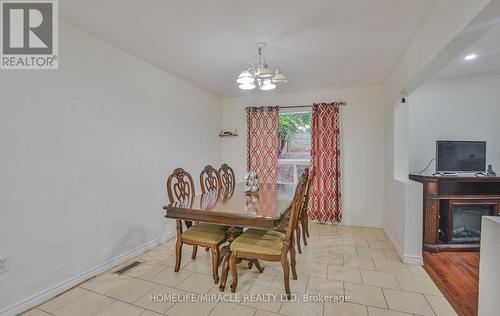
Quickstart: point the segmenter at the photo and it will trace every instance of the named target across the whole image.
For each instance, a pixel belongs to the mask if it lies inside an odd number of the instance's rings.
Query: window
[[[306,167],[309,166],[311,145],[311,111],[305,111],[303,112],[280,112],[279,117],[279,122],[278,175],[277,183],[291,183],[296,184],[301,174]]]

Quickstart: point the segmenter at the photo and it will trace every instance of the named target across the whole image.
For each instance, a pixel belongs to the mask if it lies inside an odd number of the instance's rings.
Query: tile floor
[[[191,246],[184,246],[182,268],[178,273],[173,272],[175,239],[134,259],[144,262],[120,276],[112,273],[129,262],[85,282],[80,285],[24,314],[26,316],[105,316],[204,315],[268,316],[274,315],[393,316],[424,315],[429,316],[457,315],[421,266],[403,265],[382,229],[371,228],[312,224],[309,244],[297,258],[298,280],[290,280],[292,291],[300,299],[296,302],[278,301],[250,301],[242,299],[242,294],[280,294],[284,292],[283,288],[282,269],[280,263],[262,262],[265,267],[264,273],[260,274],[255,269],[249,270],[244,262],[239,267],[238,301],[235,295],[226,297],[232,301],[184,302],[160,301],[163,296],[159,296],[158,301],[151,300],[151,296],[172,294],[182,298],[187,294],[208,293],[221,294],[211,278],[210,254],[199,248],[197,260],[190,260]],[[351,297],[348,303],[332,302],[307,302],[302,299],[304,294],[315,295],[343,295]],[[223,294],[230,294],[229,285]]]

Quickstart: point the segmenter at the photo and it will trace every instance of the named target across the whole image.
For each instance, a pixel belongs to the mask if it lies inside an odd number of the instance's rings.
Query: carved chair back
[[[210,191],[218,190],[219,192],[221,189],[221,179],[218,171],[210,165],[206,165],[200,174],[200,184],[202,192],[203,193]]]
[[[167,191],[170,204],[171,203],[184,200],[191,199],[195,196],[195,191],[194,182],[192,176],[182,168],[176,168],[171,175],[167,178]]]
[[[230,192],[234,191],[235,185],[235,177],[234,172],[232,168],[226,164],[222,164],[220,168],[219,167],[219,172],[220,176],[222,189],[226,192]]]
[[[316,169],[312,168],[309,174],[309,176],[306,187],[305,192],[304,202],[303,202],[299,217],[299,219],[303,217],[303,216],[307,216],[308,204],[310,196],[310,193],[312,189],[314,183],[314,179],[316,174]]]
[[[302,174],[297,185],[294,196],[291,206],[290,216],[286,232],[285,241],[289,245],[293,236],[298,220],[299,215],[302,205],[304,201],[304,197],[305,189],[308,177],[309,170],[307,167]]]

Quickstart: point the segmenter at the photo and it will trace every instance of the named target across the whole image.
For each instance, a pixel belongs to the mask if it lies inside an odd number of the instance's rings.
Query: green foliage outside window
[[[296,112],[292,113],[279,113],[279,155],[281,156],[282,151],[288,141],[296,135],[301,132],[305,131],[309,132],[311,129],[311,112]]]

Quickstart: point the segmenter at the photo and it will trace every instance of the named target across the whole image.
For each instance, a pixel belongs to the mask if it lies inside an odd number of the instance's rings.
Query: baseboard
[[[401,259],[403,259],[403,251],[400,245],[397,243],[392,235],[387,229],[383,228],[384,231],[388,237],[394,247],[400,258]]]
[[[325,223],[322,223],[316,220],[311,220],[310,222],[314,223],[325,224],[335,225],[352,226],[365,227],[378,228],[382,228],[382,227],[381,223],[377,222],[363,221],[356,221],[347,219],[343,219],[340,223],[333,223],[329,222]]]
[[[60,283],[28,298],[12,305],[0,311],[0,316],[12,316],[17,315],[43,303],[79,284],[124,262],[137,256],[161,244],[162,244],[175,237],[175,232],[171,232],[157,238],[113,258],[78,275]]]
[[[405,255],[403,259],[403,263],[408,264],[419,265],[423,265],[423,257],[421,256],[413,256]]]

